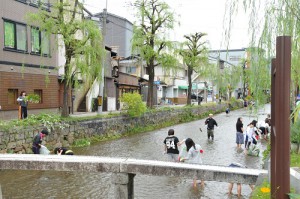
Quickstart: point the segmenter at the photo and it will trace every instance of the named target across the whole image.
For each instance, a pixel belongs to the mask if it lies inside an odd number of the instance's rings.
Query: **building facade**
[[[222,67],[246,67],[245,65],[245,61],[248,57],[247,49],[245,48],[240,48],[242,49],[238,49],[218,50],[213,50],[209,51],[209,53],[210,61],[217,64],[220,64],[220,71]],[[232,96],[228,96],[230,99],[230,97],[241,98],[244,92],[248,93],[245,91],[244,86],[242,80],[242,76],[241,79],[237,86],[233,89]],[[214,94],[218,93],[217,88],[214,88]]]
[[[105,34],[105,45],[108,46],[121,57],[127,57],[131,56],[132,47],[131,42],[133,35],[133,24],[125,18],[109,13],[107,13],[106,27]],[[96,17],[103,19],[103,14],[102,12],[94,15]]]
[[[32,0],[6,0],[0,2],[0,14],[1,18],[0,23],[0,37],[1,35],[0,44],[1,48],[0,53],[0,98],[1,112],[0,117],[10,118],[4,115],[10,112],[16,112],[18,108],[18,104],[16,100],[21,91],[25,91],[29,94],[34,94],[39,95],[40,99],[39,103],[29,103],[28,110],[30,115],[32,110],[43,109],[57,109],[60,105],[61,96],[59,82],[56,69],[57,63],[57,53],[55,49],[55,36],[46,36],[45,32],[39,30],[38,27],[30,26],[25,19],[27,13],[32,13],[37,12],[40,5],[40,1]],[[50,5],[48,1],[44,0],[42,5],[43,9],[50,10]],[[15,118],[18,118],[16,113]]]

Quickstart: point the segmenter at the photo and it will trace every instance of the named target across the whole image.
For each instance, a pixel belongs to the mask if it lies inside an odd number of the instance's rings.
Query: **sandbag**
[[[51,154],[50,153],[50,152],[47,148],[46,146],[42,145],[41,144],[40,153],[40,154],[47,155]]]

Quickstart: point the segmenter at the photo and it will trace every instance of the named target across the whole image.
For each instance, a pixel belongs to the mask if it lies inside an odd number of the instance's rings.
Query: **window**
[[[19,104],[17,103],[18,93],[18,89],[8,89],[8,104],[10,105]]]
[[[21,24],[14,22],[8,21],[4,21],[4,46],[5,48],[17,50],[22,51],[27,51],[27,34],[26,25]]]
[[[50,53],[50,40],[48,35],[43,31],[41,32],[38,28],[32,27],[31,30],[31,52],[37,54],[49,55]]]
[[[131,73],[136,73],[136,67],[126,67],[126,73],[128,73],[133,74]]]
[[[49,55],[50,53],[50,47],[49,42],[50,44],[49,37],[45,32],[41,32],[41,46],[42,54]]]
[[[36,7],[40,7],[40,5],[43,9],[44,8],[48,10],[50,6],[49,4],[49,0],[32,0],[30,1],[31,5],[32,5]]]
[[[230,56],[229,59],[231,61],[240,61],[241,57],[239,56]]]
[[[35,89],[34,92],[34,94],[39,96],[40,100],[38,103],[41,103],[39,104],[43,103],[43,99],[42,90],[40,89]]]

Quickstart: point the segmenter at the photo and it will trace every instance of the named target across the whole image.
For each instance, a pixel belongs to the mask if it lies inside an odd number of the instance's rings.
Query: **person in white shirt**
[[[258,126],[258,127],[261,132],[261,134],[265,140],[267,140],[268,134],[270,131],[269,119],[267,118],[266,117],[265,121],[260,122]]]
[[[199,144],[195,144],[193,140],[191,138],[187,138],[185,141],[186,149],[187,153],[185,157],[180,157],[180,161],[192,164],[202,164],[202,160],[201,155],[203,153],[203,149],[202,148]],[[196,187],[197,187],[197,178],[195,175],[193,182],[193,186]],[[202,179],[201,181],[201,185],[203,188],[204,184],[204,182]]]

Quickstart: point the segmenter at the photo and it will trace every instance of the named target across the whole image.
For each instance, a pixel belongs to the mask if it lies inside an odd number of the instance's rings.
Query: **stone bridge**
[[[238,182],[244,184],[255,184],[259,175],[264,175],[268,173],[267,170],[262,170],[243,168],[237,168],[217,166],[201,165],[197,165],[149,160],[144,160],[121,158],[114,158],[94,156],[69,156],[47,155],[21,154],[0,154],[0,170],[52,170],[56,171],[107,172],[113,173],[111,180],[113,186],[116,199],[134,199],[134,177],[136,174],[157,176],[168,176],[186,178],[192,178],[195,176],[206,181],[231,182]],[[0,199],[1,199],[1,191],[0,193]]]

